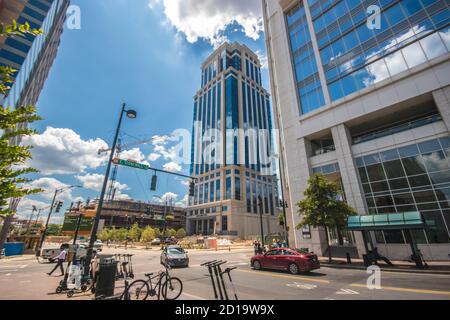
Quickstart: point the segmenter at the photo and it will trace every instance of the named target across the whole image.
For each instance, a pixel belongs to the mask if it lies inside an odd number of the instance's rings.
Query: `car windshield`
[[[309,252],[307,250],[303,249],[295,249],[293,250],[301,254],[309,254]]]
[[[168,248],[167,252],[169,253],[167,254],[184,254],[184,249],[180,248]]]

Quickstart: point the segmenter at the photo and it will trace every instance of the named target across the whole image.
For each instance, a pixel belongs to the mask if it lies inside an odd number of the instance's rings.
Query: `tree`
[[[176,230],[172,229],[167,229],[164,236],[169,237],[175,237],[177,233]]]
[[[128,232],[127,237],[131,239],[134,242],[138,242],[140,239],[142,231],[141,228],[140,229],[137,223],[133,225]]]
[[[182,228],[180,229],[176,232],[176,236],[178,239],[182,239],[182,238],[186,237],[186,231]]]
[[[155,230],[149,226],[147,226],[142,232],[141,237],[141,241],[142,243],[146,243],[150,242],[157,237],[155,235]]]
[[[98,238],[99,239],[104,242],[107,241],[111,240],[112,232],[111,234],[111,229],[107,229],[105,228],[99,233]]]
[[[116,240],[120,242],[124,242],[127,238],[128,234],[128,230],[126,229],[118,229],[117,232]]]
[[[160,229],[158,228],[156,228],[154,229],[155,235],[156,238],[160,238],[162,235],[162,233]]]
[[[349,216],[357,215],[354,209],[349,206],[345,201],[342,201],[342,192],[338,184],[328,179],[323,174],[315,174],[308,181],[308,187],[304,193],[305,198],[297,203],[298,211],[303,221],[295,228],[300,229],[305,226],[324,227],[325,231],[328,248],[329,261],[332,261],[331,249],[328,232],[329,228],[343,228]]]
[[[23,185],[31,180],[22,177],[26,174],[37,172],[35,169],[24,167],[26,160],[31,158],[30,146],[23,146],[17,145],[21,137],[36,134],[35,130],[29,129],[26,125],[41,119],[36,114],[36,108],[33,106],[18,106],[13,110],[11,107],[0,105],[0,216],[5,217],[3,227],[0,233],[0,252],[3,248],[12,222],[12,217],[15,213],[16,207],[10,208],[9,203],[10,199],[17,199],[29,195],[38,193],[42,191],[41,189],[35,189],[25,188]],[[10,25],[0,24],[0,40],[14,36],[23,36],[30,34],[36,36],[42,33],[43,30],[31,29],[29,23],[18,25],[14,19]],[[9,92],[14,81],[14,77],[17,71],[10,66],[1,65],[0,68],[0,95],[6,96]]]
[[[37,170],[23,166],[27,160],[31,158],[31,146],[25,146],[17,145],[21,137],[36,134],[35,130],[27,128],[26,125],[42,119],[36,113],[36,108],[33,106],[17,106],[13,110],[11,107],[0,105],[0,211],[0,215],[7,216],[15,214],[9,207],[9,199],[16,198],[21,198],[25,196],[41,192],[41,189],[32,189],[24,187],[24,184],[31,181],[23,177],[23,175],[37,172]],[[0,39],[15,36],[24,36],[27,34],[38,35],[42,33],[42,30],[31,29],[29,24],[18,25],[14,19],[11,25],[4,26],[0,23]],[[14,81],[14,75],[18,71],[9,66],[0,66],[0,95],[7,95]]]

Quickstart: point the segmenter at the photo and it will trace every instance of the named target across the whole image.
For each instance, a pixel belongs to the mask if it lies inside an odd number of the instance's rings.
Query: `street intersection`
[[[203,251],[189,250],[190,262],[190,267],[186,269],[172,269],[171,274],[181,279],[184,287],[181,300],[213,300],[214,296],[209,275],[206,268],[200,265],[205,262],[218,259],[228,261],[227,266],[234,266],[238,268],[232,271],[233,282],[240,300],[398,300],[450,300],[450,279],[449,275],[390,272],[381,272],[381,289],[370,290],[367,285],[367,280],[370,275],[364,270],[337,269],[324,267],[308,274],[292,275],[286,272],[272,271],[256,271],[251,268],[249,262],[252,255],[252,250],[243,249],[230,251]],[[62,278],[55,276],[50,277],[45,274],[54,266],[50,264],[39,264],[35,259],[25,257],[0,261],[0,300],[64,300],[68,299],[65,294],[57,295],[55,289]],[[158,271],[162,269],[160,262],[160,251],[156,248],[149,250],[138,250],[110,249],[106,248],[104,253],[128,253],[133,254],[133,266],[136,280],[143,278],[145,273]],[[86,294],[79,294],[70,299],[77,300],[91,300],[93,296]],[[119,293],[123,282],[119,280],[116,284]],[[232,288],[227,283],[230,296],[232,296]]]

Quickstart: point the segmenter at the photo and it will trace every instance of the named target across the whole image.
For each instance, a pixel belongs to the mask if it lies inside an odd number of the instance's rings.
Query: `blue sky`
[[[46,189],[44,194],[23,200],[18,214],[28,216],[34,203],[39,209],[48,204],[55,187],[67,185],[82,185],[86,187],[68,192],[60,197],[68,205],[73,201],[84,200],[98,196],[101,179],[105,171],[105,158],[97,155],[97,148],[111,144],[121,105],[124,101],[138,112],[138,120],[124,120],[122,130],[124,142],[129,143],[141,139],[167,135],[179,128],[191,131],[192,121],[193,96],[200,87],[200,64],[225,37],[230,41],[242,42],[265,57],[264,35],[261,31],[259,0],[238,1],[204,0],[133,0],[131,5],[129,0],[72,0],[72,4],[81,7],[81,30],[65,29],[58,54],[39,100],[37,109],[44,120],[33,125],[41,134],[29,140],[34,146],[34,158],[30,164],[42,171],[34,177],[34,185]],[[118,178],[118,188],[122,196],[144,201],[152,200],[153,195],[163,195],[169,192],[177,194],[177,201],[182,201],[188,191],[182,181],[171,176],[159,175],[158,191],[151,193],[148,186],[151,172],[139,171],[120,167]],[[126,156],[137,160],[150,162],[153,167],[161,168],[171,162],[170,151],[171,144],[156,146],[151,143],[132,149]],[[263,68],[264,86],[269,90],[268,71]],[[183,165],[181,173],[188,173],[189,166]],[[61,222],[60,215],[52,221]],[[149,156],[153,153],[155,158],[150,161]],[[232,17],[239,22],[231,23]]]

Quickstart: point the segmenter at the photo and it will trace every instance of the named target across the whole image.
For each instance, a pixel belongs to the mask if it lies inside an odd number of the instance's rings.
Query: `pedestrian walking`
[[[57,259],[57,263],[56,265],[51,272],[47,273],[50,277],[52,275],[55,270],[59,267],[60,267],[61,272],[61,276],[64,276],[65,272],[64,271],[64,267],[63,265],[66,260],[68,249],[67,247],[63,247],[62,245],[61,250],[61,251],[59,254],[56,258]]]

